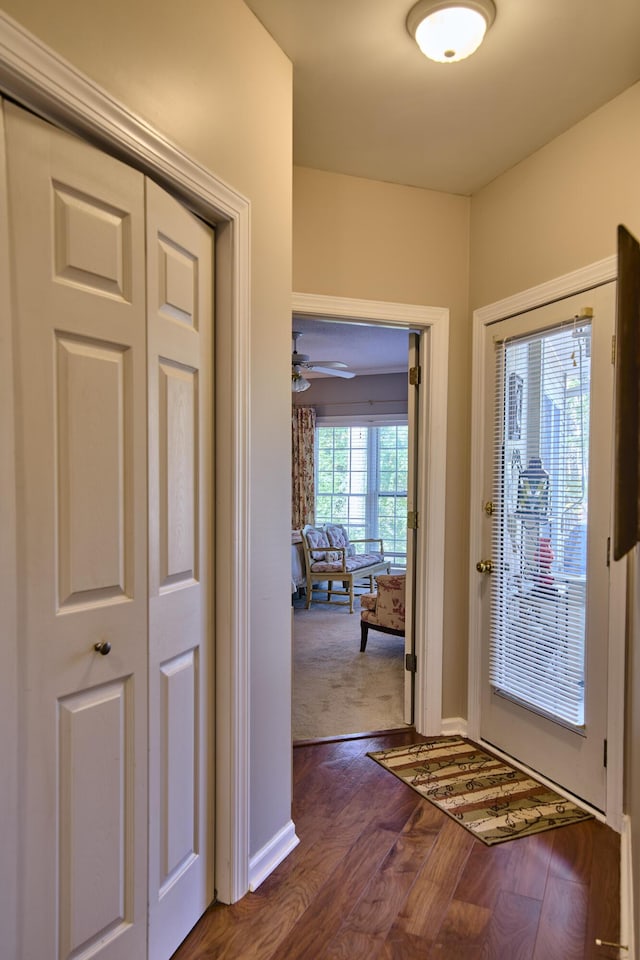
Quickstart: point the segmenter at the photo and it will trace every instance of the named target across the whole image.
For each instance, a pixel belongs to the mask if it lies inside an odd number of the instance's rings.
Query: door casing
[[[423,735],[439,735],[442,731],[443,592],[444,586],[444,530],[446,483],[446,446],[449,310],[445,308],[295,293],[292,297],[292,312],[358,322],[377,323],[421,330],[424,334],[420,361],[423,368],[418,414],[421,438],[416,454],[418,526],[415,553],[415,582],[427,585],[424,590],[415,591],[415,650],[417,661],[415,683],[414,726]]]
[[[489,324],[563,298],[583,292],[615,279],[617,275],[617,257],[610,257],[583,268],[474,311],[473,328],[472,416],[469,583],[468,735],[480,742],[481,662],[481,628],[479,579],[475,574],[475,565],[481,554],[482,510],[482,465],[485,446],[490,440],[484,436],[485,358],[485,341]],[[624,654],[626,569],[624,564],[611,561],[610,574],[607,740],[608,744],[606,822],[619,832],[622,828],[624,719]]]
[[[0,809],[8,818],[8,823],[16,823],[18,816],[18,716],[16,692],[18,688],[17,609],[16,518],[15,458],[7,453],[15,449],[14,388],[11,304],[9,282],[9,248],[6,185],[5,152],[0,149],[0,451],[0,522],[3,533],[0,539],[0,608],[3,612],[3,630],[4,642],[0,643],[3,667],[0,673],[0,701],[2,705],[2,734],[0,738],[0,762],[3,772],[0,782]],[[17,927],[18,905],[16,877],[18,861],[17,830],[3,829],[0,844],[0,891],[0,927],[3,931],[3,947],[9,957],[16,956],[18,939]],[[5,141],[4,114],[0,108],[0,138]]]

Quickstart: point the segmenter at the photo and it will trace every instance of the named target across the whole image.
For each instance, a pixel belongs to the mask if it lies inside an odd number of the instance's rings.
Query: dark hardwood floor
[[[259,889],[233,906],[213,905],[174,956],[174,960],[415,960],[606,960],[620,956],[616,948],[595,945],[595,939],[619,941],[619,836],[595,820],[488,847],[370,759],[366,751],[423,739],[410,732],[294,747],[294,820],[301,843]]]

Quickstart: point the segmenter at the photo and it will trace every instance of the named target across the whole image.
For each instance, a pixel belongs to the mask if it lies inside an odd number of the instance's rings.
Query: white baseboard
[[[256,855],[250,858],[249,867],[249,891],[254,892],[261,884],[300,842],[295,832],[295,824],[290,820],[270,841],[261,848]]]
[[[628,951],[623,954],[629,960],[635,960],[635,939],[634,935],[635,923],[631,838],[631,825],[630,818],[626,815],[622,817],[621,848],[621,859],[620,868],[621,872],[620,907],[620,942],[628,946]]]
[[[451,736],[455,735],[466,736],[467,734],[467,720],[460,717],[452,717],[448,718],[443,718],[441,729],[442,735]]]

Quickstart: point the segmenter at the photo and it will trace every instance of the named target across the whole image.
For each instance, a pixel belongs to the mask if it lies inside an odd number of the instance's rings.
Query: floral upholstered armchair
[[[406,575],[380,575],[376,577],[377,587],[377,593],[362,594],[360,598],[361,610],[361,643],[360,649],[363,653],[366,648],[369,628],[397,636],[404,636],[405,630],[405,595]]]

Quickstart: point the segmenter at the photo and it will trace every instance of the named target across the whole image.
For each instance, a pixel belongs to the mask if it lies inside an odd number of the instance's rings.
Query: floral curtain
[[[314,454],[316,415],[313,407],[294,406],[292,417],[292,530],[299,530],[306,524],[313,524],[315,517],[315,487]]]

